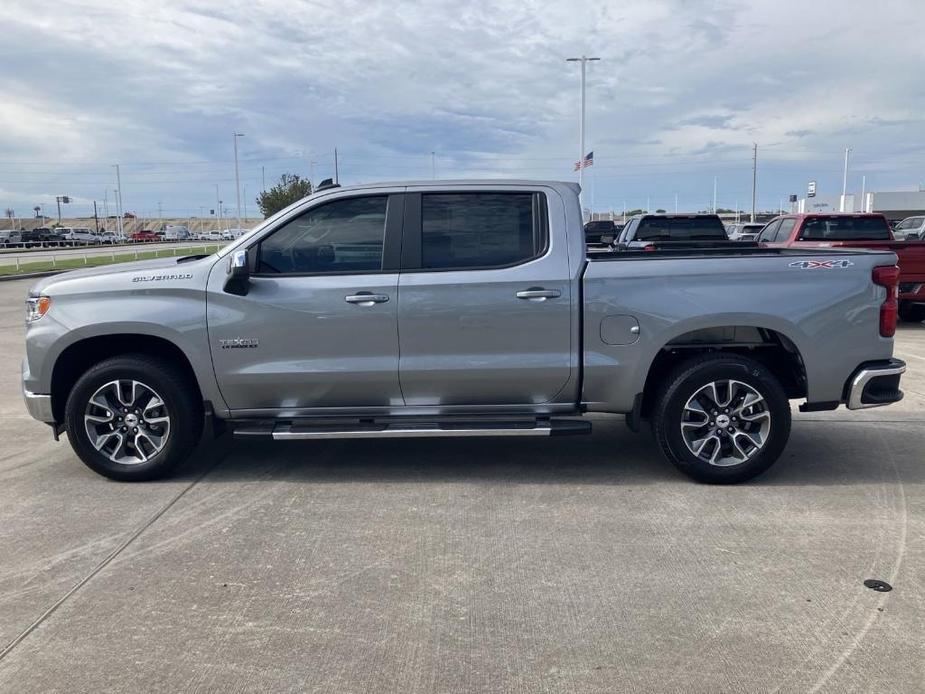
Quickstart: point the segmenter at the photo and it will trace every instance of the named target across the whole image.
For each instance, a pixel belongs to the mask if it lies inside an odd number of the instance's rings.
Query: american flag
[[[585,156],[583,160],[574,163],[574,170],[577,171],[582,168],[586,168],[593,165],[593,150]]]

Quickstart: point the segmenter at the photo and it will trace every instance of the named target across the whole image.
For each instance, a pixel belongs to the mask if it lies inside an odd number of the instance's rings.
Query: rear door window
[[[535,197],[533,193],[426,193],[421,196],[421,268],[434,270],[449,269],[484,269],[510,266],[530,260],[542,254],[546,245],[545,226],[540,223],[540,215],[535,213]]]
[[[884,217],[857,217],[848,215],[827,217],[813,217],[806,220],[801,233],[801,240],[814,241],[889,240],[891,236],[889,227]]]

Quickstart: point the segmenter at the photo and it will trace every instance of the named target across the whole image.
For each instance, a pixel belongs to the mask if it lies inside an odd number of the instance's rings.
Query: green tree
[[[312,188],[310,181],[302,178],[297,174],[283,174],[278,183],[271,188],[261,193],[257,198],[257,203],[265,217],[268,217],[306,196],[311,194]]]

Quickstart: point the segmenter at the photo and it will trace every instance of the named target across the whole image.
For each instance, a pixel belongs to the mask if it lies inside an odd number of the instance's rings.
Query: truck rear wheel
[[[744,482],[766,471],[780,456],[789,438],[791,417],[787,396],[777,378],[759,362],[733,354],[716,353],[697,357],[683,363],[667,376],[658,397],[652,422],[654,434],[665,457],[685,474],[701,482],[727,484]]]
[[[98,363],[81,376],[69,394],[65,412],[65,425],[72,448],[86,465],[98,473],[115,480],[140,481],[165,476],[187,457],[199,440],[203,423],[203,406],[195,388],[182,373],[167,360],[139,354],[111,358]]]

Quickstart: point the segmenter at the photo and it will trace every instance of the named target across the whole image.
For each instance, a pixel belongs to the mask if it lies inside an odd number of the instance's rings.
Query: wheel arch
[[[187,355],[176,343],[162,336],[134,333],[117,332],[85,337],[76,340],[64,348],[55,360],[51,376],[52,411],[57,422],[63,421],[67,398],[80,376],[95,364],[112,357],[129,354],[139,354],[164,358],[179,368],[187,382],[196,388],[196,398],[203,400],[203,388]]]
[[[801,350],[790,334],[779,329],[751,323],[734,323],[709,327],[699,327],[683,331],[667,340],[655,353],[649,364],[641,392],[640,413],[644,418],[650,415],[654,406],[654,401],[665,379],[679,364],[696,356],[712,353],[734,353],[754,359],[764,365],[780,381],[789,399],[805,397],[808,391],[807,371]]]

